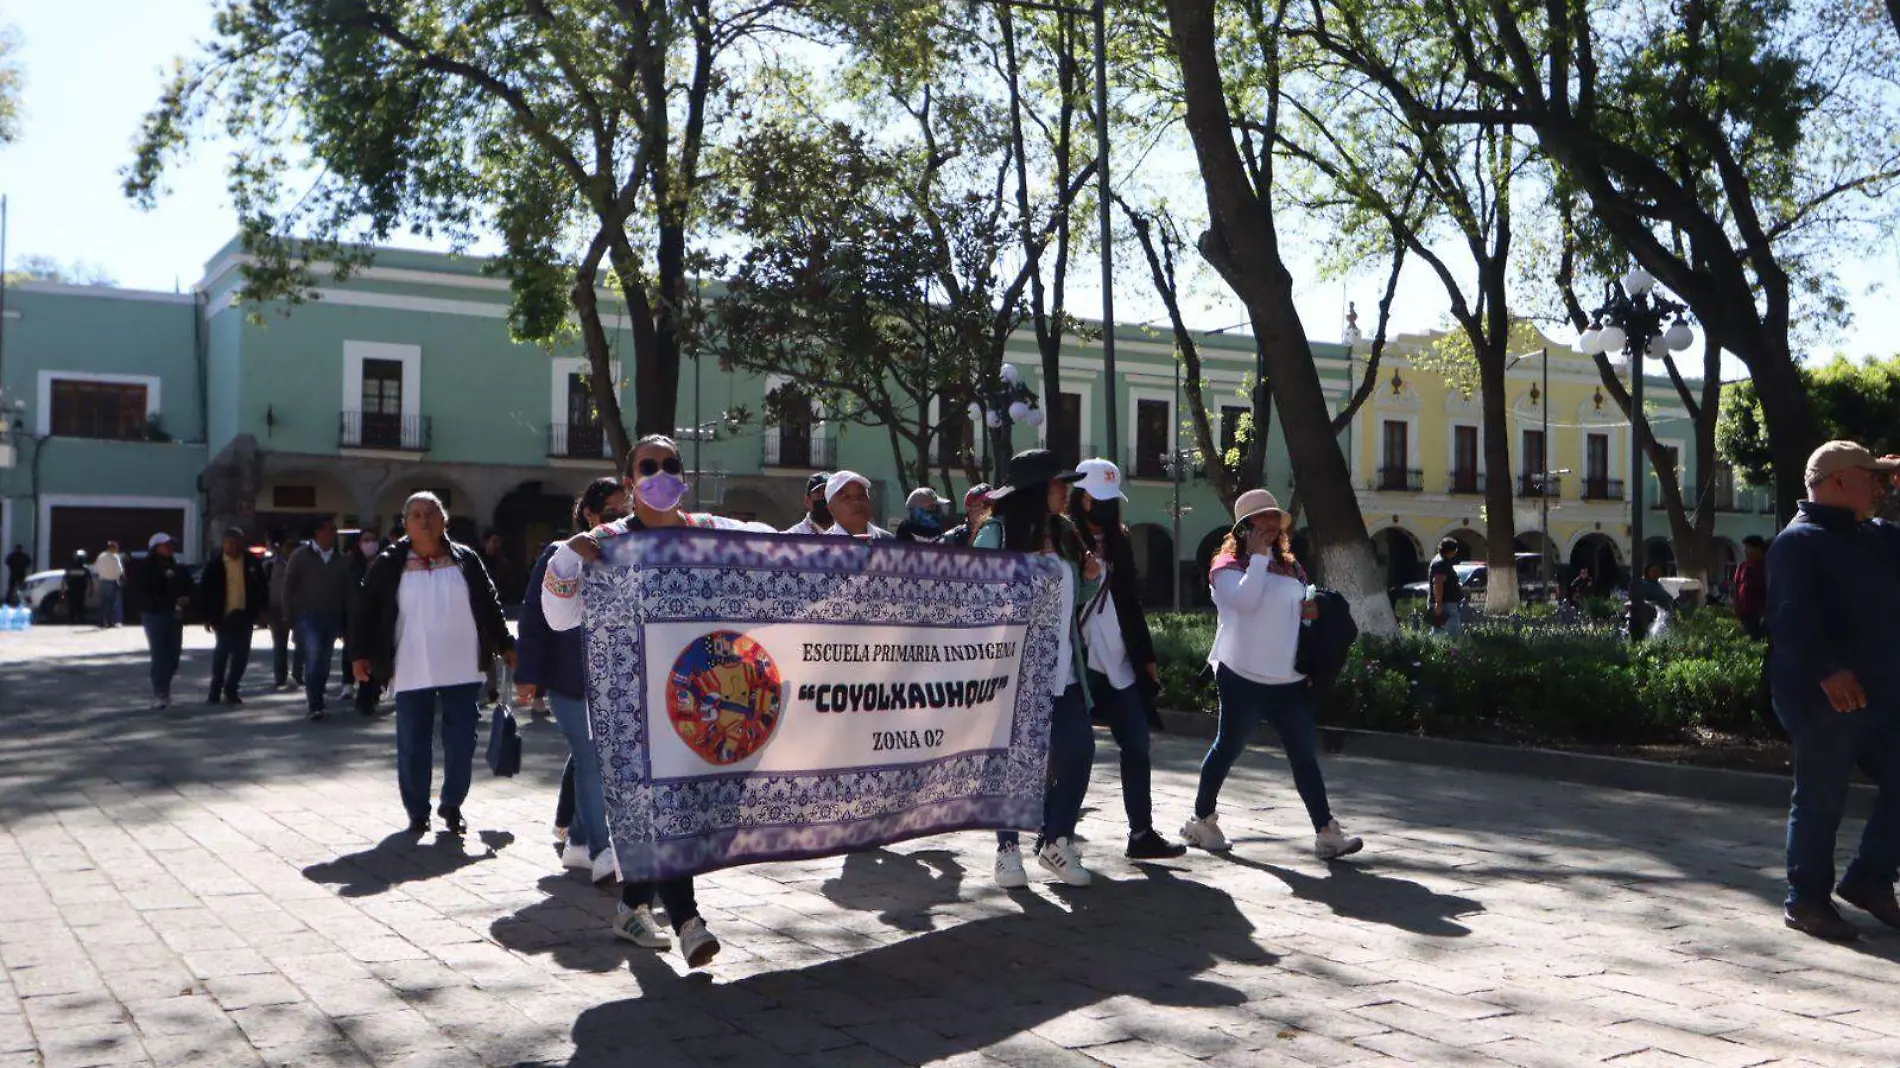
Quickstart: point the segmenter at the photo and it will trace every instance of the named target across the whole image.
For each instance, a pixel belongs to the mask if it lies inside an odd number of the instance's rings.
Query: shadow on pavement
[[[515,841],[512,832],[483,830],[478,834],[485,851],[478,853],[469,851],[466,839],[450,835],[417,835],[404,831],[389,835],[368,850],[306,867],[301,874],[314,883],[336,886],[341,897],[366,897],[384,893],[399,884],[441,877],[476,863],[495,858],[501,850]]]
[[[957,903],[965,869],[949,850],[923,850],[909,854],[877,849],[847,854],[839,875],[823,884],[820,893],[839,907],[855,911],[877,911],[880,922],[903,931],[924,932],[934,929],[933,906]]]
[[[1254,941],[1251,924],[1226,893],[1151,867],[1138,879],[1107,882],[1062,897],[1067,908],[1036,895],[1015,896],[1029,911],[973,921],[816,965],[749,976],[727,984],[702,974],[681,977],[659,955],[640,953],[629,960],[643,996],[589,1009],[574,1023],[572,1068],[612,1068],[730,1061],[749,1064],[782,1063],[792,1056],[827,1064],[844,1047],[863,1043],[902,1063],[922,1064],[990,1047],[1076,1010],[1125,994],[1155,1005],[1186,1008],[1236,1007],[1248,1000],[1238,989],[1199,976],[1226,963],[1271,967],[1279,958]]]
[[[1326,905],[1339,917],[1385,925],[1420,935],[1435,937],[1466,937],[1472,930],[1454,920],[1484,912],[1483,904],[1473,899],[1438,893],[1417,882],[1378,874],[1361,863],[1337,861],[1327,865],[1327,874],[1323,877],[1292,869],[1227,855],[1227,862],[1267,873],[1286,884],[1295,897]]]
[[[652,956],[652,952],[616,938],[610,930],[618,896],[595,887],[582,875],[549,875],[537,881],[537,889],[546,897],[490,924],[490,935],[502,947],[521,954],[547,954],[564,969],[600,973],[614,971],[626,966],[630,954]]]

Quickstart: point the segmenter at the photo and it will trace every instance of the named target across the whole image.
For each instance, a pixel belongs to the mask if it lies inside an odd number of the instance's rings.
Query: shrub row
[[[1476,739],[1570,741],[1588,743],[1647,743],[1681,739],[1694,728],[1747,732],[1757,728],[1755,705],[1763,646],[1745,635],[1726,611],[1707,609],[1677,618],[1663,634],[1632,647],[1613,628],[1597,621],[1557,622],[1548,611],[1474,623],[1455,641],[1407,627],[1395,638],[1362,637],[1337,685],[1326,695],[1321,721],[1342,727]],[[1213,713],[1217,702],[1204,665],[1215,623],[1208,615],[1170,615],[1153,618],[1164,707]]]

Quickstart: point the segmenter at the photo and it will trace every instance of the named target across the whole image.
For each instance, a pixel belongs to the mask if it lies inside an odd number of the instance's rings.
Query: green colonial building
[[[39,569],[114,541],[136,551],[158,530],[180,537],[187,560],[201,560],[225,526],[298,535],[319,516],[336,516],[345,527],[388,529],[409,493],[429,488],[445,499],[460,537],[493,527],[522,562],[568,523],[571,501],[588,480],[616,469],[587,398],[583,355],[510,340],[508,286],[472,258],[389,250],[343,282],[327,275],[310,303],[247,307],[236,300],[245,258],[234,243],[217,252],[189,294],[27,283],[7,290],[1,380],[8,429],[0,449],[0,545],[23,544]],[[1099,342],[1073,341],[1063,356],[1060,396],[1043,394],[1034,339],[1025,331],[1011,344],[1012,357],[1046,408],[1060,403],[1076,414],[1077,440],[1039,442],[1072,459],[1099,455],[1110,419],[1118,425],[1131,526],[1149,600],[1168,604],[1179,572],[1186,604],[1202,600],[1204,565],[1226,524],[1220,500],[1189,466],[1176,486],[1164,457],[1191,450],[1170,336],[1127,326],[1117,331],[1117,379],[1105,381]],[[885,525],[896,524],[906,494],[881,428],[831,424],[817,407],[809,420],[730,428],[723,414],[741,407],[756,414],[780,381],[722,371],[713,357],[682,369],[678,435],[702,507],[785,527],[801,515],[803,487],[811,471],[850,468],[870,477]],[[1412,337],[1388,347],[1378,403],[1366,406],[1345,438],[1369,523],[1395,583],[1419,578],[1431,545],[1449,533],[1472,536],[1478,501],[1459,498],[1461,456],[1451,444],[1445,457],[1413,458],[1428,442],[1463,440],[1450,428],[1417,425],[1457,422],[1456,404],[1421,406],[1407,353],[1430,340]],[[1200,338],[1210,413],[1229,441],[1247,404],[1241,393],[1256,360],[1252,337],[1211,333]],[[1628,532],[1600,492],[1594,542],[1572,532],[1549,543],[1562,558],[1626,553]],[[1365,346],[1314,345],[1326,388],[1343,403]],[[1732,486],[1719,532],[1731,556],[1743,533],[1773,528],[1753,502],[1737,507]],[[1277,424],[1270,429],[1268,486],[1285,498],[1290,468]],[[1682,412],[1656,412],[1659,437],[1691,439]],[[1616,444],[1585,448],[1581,437],[1575,468],[1625,455]],[[1536,385],[1538,360],[1512,370],[1514,390]],[[631,351],[626,321],[608,319],[616,351]],[[1014,428],[1015,449],[1046,433],[1048,424]],[[1444,485],[1402,475],[1449,466]],[[1565,456],[1526,457],[1523,464],[1571,467]],[[1684,470],[1685,486],[1728,476]],[[1651,512],[1650,535],[1668,535],[1662,514]],[[1651,396],[1673,397],[1664,379]]]

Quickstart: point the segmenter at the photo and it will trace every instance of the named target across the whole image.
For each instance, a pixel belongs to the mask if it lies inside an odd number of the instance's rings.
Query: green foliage
[[[0,26],[0,147],[12,142],[19,137],[21,112],[20,101],[24,78],[17,56],[21,43],[17,29],[11,26]]]
[[[1825,439],[1857,440],[1879,455],[1900,453],[1900,355],[1881,360],[1855,361],[1837,355],[1831,362],[1817,366],[1802,366],[1797,370],[1815,412],[1818,432]],[[1722,412],[1717,428],[1717,447],[1723,458],[1731,464],[1746,483],[1758,485],[1772,483],[1774,473],[1759,396],[1750,380],[1724,386]]]
[[[8,282],[36,281],[75,286],[117,286],[117,280],[103,267],[78,260],[66,265],[53,257],[39,254],[29,254],[18,259],[6,275]]]
[[[1745,635],[1729,613],[1708,609],[1678,617],[1665,634],[1631,648],[1614,628],[1596,625],[1476,623],[1455,641],[1408,627],[1392,640],[1363,636],[1324,705],[1323,722],[1342,727],[1494,741],[1644,743],[1676,740],[1693,728],[1734,731],[1751,729],[1763,646]],[[1217,702],[1208,679],[1199,676],[1214,633],[1211,615],[1152,617],[1163,684],[1162,706],[1213,713]]]

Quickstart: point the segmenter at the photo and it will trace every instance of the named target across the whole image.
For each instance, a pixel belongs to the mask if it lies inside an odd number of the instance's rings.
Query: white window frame
[[[188,563],[201,560],[201,523],[197,502],[194,498],[94,495],[44,494],[40,498],[35,535],[36,560],[50,562],[51,517],[55,507],[90,507],[136,509],[183,509],[185,529],[175,532],[166,531],[183,542],[183,550],[179,557]],[[144,547],[132,545],[127,551],[135,551]]]
[[[1445,470],[1448,485],[1457,472],[1457,429],[1468,428],[1476,431],[1478,442],[1475,463],[1475,473],[1482,474],[1485,469],[1483,435],[1483,429],[1481,424],[1463,420],[1453,420],[1446,425],[1446,454],[1447,462]]]
[[[974,438],[973,445],[979,473],[987,471],[990,455],[990,431],[983,419],[979,417],[971,420],[970,425]],[[941,412],[942,398],[934,395],[928,402],[926,416],[932,426],[936,426],[942,417]],[[933,450],[930,454],[932,468],[936,467],[937,454],[933,443]]]
[[[421,415],[421,371],[422,347],[415,345],[346,340],[344,344],[342,400],[341,411],[360,413],[363,409],[364,361],[370,359],[397,361],[402,365],[402,414],[405,418]]]
[[[1138,466],[1135,462],[1138,443],[1138,410],[1141,401],[1158,401],[1166,404],[1168,412],[1168,425],[1171,431],[1171,451],[1183,451],[1183,436],[1178,421],[1179,415],[1173,390],[1131,386],[1127,389],[1126,428],[1125,441],[1129,450],[1128,456],[1112,458],[1118,466],[1127,465],[1124,474],[1126,480],[1135,480]]]
[[[1371,412],[1366,413],[1367,437],[1372,437],[1370,431],[1376,428],[1380,433],[1370,441],[1364,451],[1363,461],[1367,483],[1376,492],[1382,485],[1380,474],[1384,463],[1384,423],[1399,422],[1407,425],[1407,471],[1415,461],[1422,473],[1424,466],[1419,445],[1422,441],[1420,416],[1417,407],[1384,408],[1375,406]]]
[[[144,386],[146,390],[146,414],[148,419],[161,413],[161,380],[157,376],[136,374],[118,374],[55,370],[40,370],[37,380],[37,392],[36,435],[47,436],[52,433],[52,388],[55,381]]]
[[[584,357],[556,357],[551,360],[550,427],[564,425],[569,411],[568,385],[570,376],[577,374],[584,376],[592,375],[591,361]],[[616,399],[620,398],[622,378],[620,361],[615,361],[610,365]],[[611,451],[611,445],[606,443],[608,438],[603,433],[603,456]],[[405,398],[406,394],[406,376],[405,372]]]
[[[1093,440],[1092,428],[1094,380],[1090,378],[1086,388],[1076,389],[1065,387],[1058,390],[1059,394],[1076,394],[1080,399],[1078,407],[1078,438],[1084,454],[1080,459],[1089,459],[1099,454],[1099,443]],[[1052,408],[1044,407],[1044,423],[1036,428],[1038,445],[1047,449],[1049,431],[1052,420]],[[1064,379],[1073,377],[1075,373],[1071,372]],[[1122,461],[1115,459],[1118,467]]]

